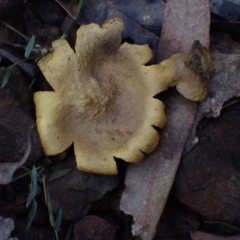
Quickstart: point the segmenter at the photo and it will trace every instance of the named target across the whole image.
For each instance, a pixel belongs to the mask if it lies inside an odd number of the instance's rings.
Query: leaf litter
[[[0,184],[7,184],[11,182],[12,180],[13,175],[16,170],[17,169],[25,163],[29,156],[31,152],[32,144],[31,145],[30,130],[33,128],[31,127],[28,132],[28,143],[27,148],[25,151],[23,156],[19,162],[13,163],[0,163]]]
[[[169,192],[171,184],[173,180],[176,168],[178,164],[178,160],[181,156],[181,150],[184,140],[187,133],[183,134],[180,130],[183,139],[180,139],[180,146],[177,150],[179,154],[172,153],[170,148],[168,153],[174,154],[173,159],[176,158],[178,159],[174,163],[170,162],[171,159],[167,163],[163,161],[163,163],[159,164],[159,159],[161,156],[159,153],[159,146],[154,153],[146,157],[146,164],[142,163],[141,166],[145,166],[147,168],[152,168],[147,171],[151,173],[150,174],[146,172],[139,164],[139,169],[142,169],[142,171],[138,170],[138,166],[130,166],[127,172],[126,185],[127,186],[124,192],[125,196],[129,194],[132,199],[128,202],[132,204],[133,198],[135,201],[136,195],[131,195],[130,191],[133,189],[127,185],[130,185],[132,179],[132,184],[136,184],[136,181],[134,180],[134,176],[129,176],[130,173],[135,172],[135,178],[138,175],[142,175],[142,179],[149,181],[149,177],[152,172],[155,173],[151,180],[152,183],[162,185],[167,184],[165,191]],[[174,121],[184,120],[184,118],[181,119],[182,115],[179,115],[179,118],[174,120],[174,111],[184,111],[183,112],[189,121],[185,123],[188,127],[191,126],[192,120],[192,115],[196,110],[196,104],[188,101],[184,99],[176,93],[172,92],[172,96],[169,101],[167,107],[167,112],[169,120],[168,125],[164,128],[163,135],[162,143],[160,144],[162,147],[161,151],[167,151],[163,148],[167,148],[171,137],[175,138],[174,134],[177,134],[171,129],[170,129],[172,125],[176,124]],[[147,190],[155,192],[155,196],[154,194],[147,195],[142,198],[140,197],[140,202],[138,206],[134,206],[139,209],[138,212],[140,211],[145,212],[143,211],[148,211],[149,205],[149,200],[152,198],[162,198],[159,205],[160,211],[164,207],[168,193],[164,195],[164,191],[156,194],[157,189],[151,187]],[[232,74],[236,69],[238,72],[238,60],[239,56],[235,55],[230,57],[229,55],[225,55],[222,53],[218,53],[218,56],[219,61],[215,61],[216,67],[218,63],[225,62],[228,58],[232,66],[227,67],[227,69],[231,69],[231,71],[229,70],[229,74]],[[171,50],[167,48],[168,49],[160,51],[158,58],[160,59],[164,58],[164,56],[173,54],[170,51],[176,52],[183,51],[179,45],[179,39],[181,43],[181,37],[176,40],[173,37],[173,41],[176,41],[177,43]],[[218,108],[222,109],[221,108],[223,104],[230,96],[234,97],[239,90],[235,90],[235,94],[231,93],[226,96],[223,96],[222,104],[218,104]],[[149,226],[149,221],[148,217],[150,214],[147,216],[146,214],[143,224],[139,224],[139,226],[147,229]],[[172,168],[170,174],[172,177],[168,177],[168,172],[163,169],[159,173],[159,168],[163,166],[169,167],[168,169]],[[143,193],[142,194],[143,196],[146,192],[148,186],[149,187],[148,183],[146,188],[143,184],[145,185],[144,181],[140,181]],[[162,45],[165,39],[169,44],[170,38],[166,38],[164,35],[168,34],[163,32],[162,38],[160,42]],[[203,24],[204,28],[208,30],[206,23],[209,19],[203,21],[203,20],[199,21],[196,14],[197,21],[201,22]],[[199,121],[196,116],[194,124],[194,131]],[[179,123],[178,129],[182,129],[186,126],[181,124]],[[178,108],[174,108],[176,101],[180,105],[178,110]],[[189,42],[185,44],[185,39],[182,44],[189,48]],[[203,39],[204,42],[204,38],[207,46],[208,40],[206,35]],[[158,214],[157,218],[154,222],[158,221],[160,215]],[[192,22],[193,17],[187,20]],[[153,169],[154,165],[158,169],[156,170]],[[235,73],[234,77],[238,77],[237,73]],[[183,9],[186,8],[186,2],[184,7],[183,5]],[[235,66],[235,70],[230,67]],[[122,200],[122,205],[124,205],[124,200]],[[137,214],[132,214],[135,218]],[[160,178],[158,175],[165,176]],[[212,113],[211,112],[210,115],[205,115],[210,117]],[[197,35],[195,32],[194,39]],[[189,132],[188,128],[185,132]],[[152,206],[156,208],[156,204]],[[201,4],[204,5],[202,1],[201,0]],[[177,5],[171,9],[173,10]],[[215,53],[215,58],[217,55],[217,53]],[[222,98],[218,97],[217,100]],[[168,180],[164,183],[165,179]],[[169,7],[171,2],[169,1]],[[189,7],[190,10],[193,7]],[[227,78],[227,74],[224,76]],[[146,197],[148,201],[145,201]],[[145,207],[141,207],[143,204]],[[222,72],[227,71],[226,69]],[[167,157],[171,158],[170,155]],[[139,179],[137,177],[137,182]],[[204,113],[202,116],[205,116]],[[173,124],[171,121],[172,118]],[[170,8],[170,6],[168,10],[172,8]],[[232,87],[233,89],[236,87]],[[134,212],[134,208],[132,212]],[[192,3],[187,3],[190,4]],[[210,88],[211,90],[211,85]],[[218,113],[220,112],[215,112]],[[165,141],[164,139],[165,136]]]

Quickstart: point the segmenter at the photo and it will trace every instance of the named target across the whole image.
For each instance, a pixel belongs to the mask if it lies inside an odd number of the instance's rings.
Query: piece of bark
[[[169,194],[182,153],[185,143],[190,131],[193,122],[197,104],[189,101],[185,99],[174,91],[170,98],[166,109],[167,119],[167,123],[163,130],[162,136],[159,144],[156,150],[151,154],[147,155],[141,163],[135,166],[129,165],[126,175],[125,186],[120,205],[120,209],[133,216],[134,222],[132,229],[132,233],[145,240],[153,239],[157,225]],[[204,0],[198,1],[187,1],[169,0],[166,5],[163,24],[163,31],[160,39],[158,56],[158,60],[162,60],[177,52],[186,52],[190,47],[193,41],[199,39],[203,45],[208,46],[209,38],[208,34],[209,30],[210,18],[209,1]]]
[[[227,237],[218,236],[206,233],[205,232],[195,231],[196,232],[191,232],[191,236],[193,240],[240,240],[240,235]]]
[[[185,0],[180,2],[175,0],[170,0],[166,4],[161,35],[159,45],[157,57],[157,61],[163,60],[169,57],[177,52],[187,52],[190,46],[194,40],[199,40],[203,46],[208,47],[209,45],[209,36],[210,14],[209,6],[208,2],[204,0],[196,1],[190,1]]]

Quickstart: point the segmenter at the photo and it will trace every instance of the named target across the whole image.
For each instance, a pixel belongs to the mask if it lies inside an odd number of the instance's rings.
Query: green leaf
[[[52,181],[59,178],[64,176],[71,172],[73,170],[71,169],[63,169],[58,171],[57,171],[50,176],[48,180],[51,181]]]
[[[62,218],[62,208],[60,208],[57,215],[56,220],[54,223],[54,227],[55,231],[58,231],[60,227]]]
[[[26,207],[28,207],[34,199],[34,198],[31,193],[29,193],[26,203]]]
[[[58,233],[59,232],[55,231],[55,236],[56,240],[59,240]]]
[[[29,215],[27,223],[27,228],[28,230],[31,225],[33,220],[36,213],[37,207],[37,203],[38,202],[34,201]]]
[[[53,212],[52,206],[48,190],[47,191],[47,187],[45,190],[46,194],[46,198],[47,202],[46,203],[48,210],[49,215],[49,219],[51,226],[54,226],[54,221],[55,223]]]
[[[13,67],[11,66],[7,67],[4,71],[5,73],[3,77],[1,88],[5,87],[9,80],[12,72]]]
[[[30,193],[34,199],[35,195],[36,197],[37,189],[37,171],[35,165],[34,165],[31,171],[31,191]]]
[[[25,58],[28,58],[29,57],[32,50],[34,46],[35,42],[35,35],[33,35],[29,41],[26,48],[25,53]]]

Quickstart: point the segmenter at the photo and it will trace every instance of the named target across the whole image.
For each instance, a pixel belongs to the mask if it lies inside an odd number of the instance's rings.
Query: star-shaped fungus
[[[164,104],[157,99],[153,98],[156,94],[165,90],[170,86],[177,85],[177,89],[187,97],[193,100],[202,100],[206,95],[208,84],[206,80],[209,76],[204,76],[204,81],[197,73],[187,66],[193,62],[188,60],[190,55],[176,54],[171,58],[156,65],[148,66],[144,65],[152,58],[152,53],[148,45],[138,45],[126,43],[121,44],[121,33],[123,29],[123,21],[117,17],[100,26],[96,24],[83,25],[78,29],[75,50],[71,48],[66,40],[62,39],[52,42],[53,52],[42,58],[38,63],[39,67],[54,90],[50,92],[35,92],[34,99],[36,107],[37,125],[43,148],[47,155],[55,155],[64,151],[73,143],[78,169],[87,172],[110,175],[117,174],[117,169],[114,157],[123,159],[128,162],[137,163],[142,160],[144,154],[153,151],[159,140],[159,136],[153,126],[162,127],[165,123]],[[196,41],[194,51],[205,51],[207,60],[210,56],[206,49]],[[205,71],[203,62],[200,72]],[[197,58],[197,63],[201,60]]]

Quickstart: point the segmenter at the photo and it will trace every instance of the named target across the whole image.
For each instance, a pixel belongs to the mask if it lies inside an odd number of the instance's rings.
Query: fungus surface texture
[[[71,48],[65,39],[60,39],[52,42],[53,52],[40,59],[38,64],[45,77],[55,91],[35,92],[34,99],[36,107],[37,126],[44,151],[48,155],[55,155],[61,153],[73,144],[78,169],[87,172],[110,175],[117,174],[117,167],[114,158],[119,158],[128,162],[137,163],[142,160],[144,154],[153,151],[159,140],[159,136],[153,126],[162,127],[165,123],[164,104],[159,100],[153,97],[171,86],[177,85],[177,89],[186,97],[193,100],[203,100],[206,95],[209,76],[199,74],[188,66],[188,59],[190,55],[176,54],[169,59],[158,64],[149,66],[144,65],[152,58],[152,52],[148,45],[138,45],[126,43],[121,44],[121,35],[123,28],[123,21],[117,17],[100,26],[96,24],[83,25],[78,29],[75,50]],[[199,43],[195,43],[194,51],[206,51]]]

